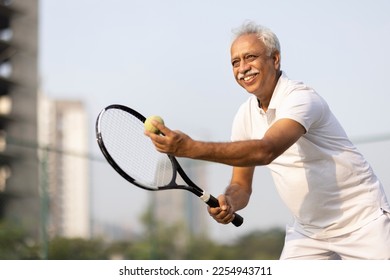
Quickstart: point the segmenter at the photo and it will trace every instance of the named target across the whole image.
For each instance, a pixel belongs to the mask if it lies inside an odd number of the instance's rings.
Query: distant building
[[[40,105],[40,127],[39,131],[41,148],[40,155],[42,166],[42,185],[47,187],[45,188],[48,203],[46,221],[46,226],[50,237],[51,236],[73,237],[90,238],[90,214],[89,171],[89,165],[87,156],[88,152],[88,131],[87,114],[82,102],[69,100],[50,100],[42,95]]]
[[[195,236],[203,235],[207,234],[207,220],[209,216],[206,209],[207,205],[203,202],[195,195],[185,190],[165,190],[167,191],[153,192],[151,194],[151,201],[154,217],[158,223],[166,226],[181,225],[186,235],[191,234]],[[188,176],[197,184],[204,189],[206,185],[206,169],[204,165],[192,160],[181,159],[180,163]],[[184,183],[181,179],[177,182]]]
[[[0,5],[0,219],[23,229],[33,241],[39,242],[42,231],[42,214],[39,178],[39,161],[36,147],[37,141],[37,103],[38,73],[38,0],[1,0]]]

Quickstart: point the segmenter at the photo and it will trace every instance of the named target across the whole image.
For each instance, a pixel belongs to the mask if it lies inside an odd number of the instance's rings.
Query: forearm
[[[227,188],[225,192],[225,195],[230,205],[233,209],[233,211],[237,211],[242,209],[246,207],[249,201],[251,194],[251,192],[247,189],[242,188],[240,185],[234,184],[230,184]]]
[[[252,183],[255,167],[233,167],[232,178],[229,185],[226,189],[224,194],[219,196],[218,199],[220,206],[221,207],[209,208],[209,213],[214,219],[220,223],[230,223],[234,216],[234,212],[243,209],[248,203],[251,195],[252,189]]]
[[[271,126],[267,131],[262,139],[219,143],[198,141],[194,140],[187,135],[179,131],[173,131],[162,124],[154,121],[153,125],[160,130],[162,134],[156,134],[146,131],[145,134],[150,137],[158,151],[180,157],[185,157],[221,163],[233,166],[246,167],[262,165],[267,165],[280,155],[301,137],[305,132],[305,128],[299,123],[289,119],[281,119]]]
[[[276,156],[271,146],[266,144],[263,140],[255,140],[231,142],[221,143],[205,142],[192,140],[188,148],[187,152],[184,156],[197,159],[216,162],[233,166],[238,166],[242,167],[251,166],[266,165],[270,163]]]

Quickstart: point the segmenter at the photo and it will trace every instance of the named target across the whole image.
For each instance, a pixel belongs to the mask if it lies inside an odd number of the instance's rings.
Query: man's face
[[[255,34],[247,34],[239,37],[232,43],[231,50],[231,61],[235,78],[238,83],[250,93],[252,93],[261,99],[268,95],[272,95],[275,84],[274,81],[276,81],[279,76],[279,69],[280,57],[279,53],[271,54],[271,56],[267,56],[267,50],[263,42],[259,40]]]

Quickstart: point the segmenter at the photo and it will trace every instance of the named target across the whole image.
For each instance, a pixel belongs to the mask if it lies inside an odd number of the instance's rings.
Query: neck
[[[271,100],[272,96],[278,81],[282,73],[282,71],[278,71],[273,80],[271,81],[268,92],[266,94],[259,96],[257,96],[258,104],[258,106],[264,110],[266,112],[268,109],[269,104]]]

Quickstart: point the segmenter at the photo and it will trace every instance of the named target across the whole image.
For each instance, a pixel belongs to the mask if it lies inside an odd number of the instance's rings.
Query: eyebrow
[[[238,55],[231,57],[231,62],[232,62],[237,59],[241,59],[241,57],[245,57],[244,58],[248,55],[250,55],[261,56],[265,54],[264,52],[259,52],[254,51],[250,52],[246,52],[241,55]]]
[[[236,60],[234,59],[238,59],[242,56],[244,56],[244,57],[249,54],[253,54],[251,52],[247,52],[241,55],[236,55],[231,57],[231,61]]]

